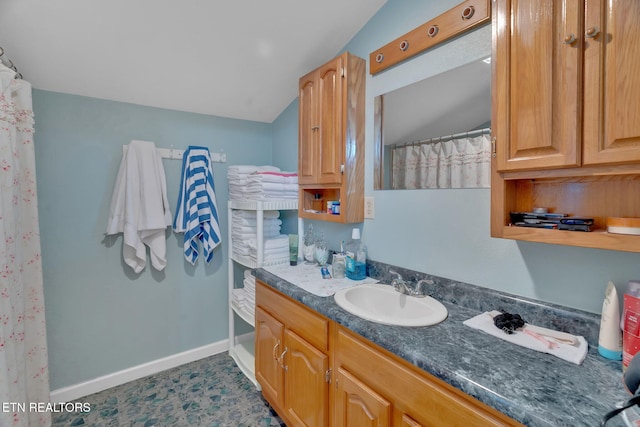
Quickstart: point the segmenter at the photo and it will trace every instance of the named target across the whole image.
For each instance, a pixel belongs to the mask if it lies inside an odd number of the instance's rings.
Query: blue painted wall
[[[71,385],[174,354],[226,339],[228,334],[227,287],[227,188],[226,171],[229,164],[271,164],[272,125],[193,114],[44,91],[34,90],[34,110],[36,118],[36,155],[44,282],[52,390]],[[164,272],[157,272],[149,266],[138,276],[122,262],[122,235],[104,238],[110,200],[124,145],[133,139],[151,140],[159,147],[185,148],[190,144],[205,145],[213,151],[224,150],[229,163],[214,165],[218,207],[222,213],[223,243],[216,250],[212,263],[207,265],[199,261],[194,268],[185,261],[181,251],[182,236],[168,231],[167,250],[168,264]],[[173,208],[177,199],[181,161],[164,159],[169,198]]]
[[[285,170],[297,170],[297,99],[271,124],[227,119],[35,90],[36,148],[46,310],[52,390],[61,388],[227,338],[227,315],[226,214],[222,218],[223,242],[212,264],[193,267],[183,261],[180,236],[168,235],[168,267],[161,274],[149,268],[135,276],[121,261],[121,237],[104,238],[108,209],[123,145],[134,139],[152,140],[163,147],[197,144],[228,153],[227,165],[214,165],[219,208],[226,213],[227,195],[226,168],[228,164],[273,164]],[[491,35],[487,26],[367,79],[365,142],[365,193],[376,198],[376,218],[359,224],[372,259],[504,291],[599,313],[607,280],[612,280],[621,287],[630,279],[640,278],[638,254],[509,241],[489,238],[490,191],[486,190],[431,190],[373,191],[373,97],[489,54]],[[457,4],[458,0],[390,0],[344,48],[367,60],[370,52]],[[334,248],[350,237],[352,226],[315,222],[316,230],[322,230]],[[164,160],[170,200],[175,204],[181,162]],[[283,230],[288,233],[297,232],[295,215],[287,215]]]
[[[639,254],[494,239],[490,237],[490,190],[484,189],[373,191],[373,100],[376,96],[491,54],[491,29],[488,25],[453,40],[367,79],[365,139],[365,194],[375,198],[375,218],[355,225],[362,229],[362,241],[368,246],[370,258],[380,261],[469,283],[598,313],[601,309],[607,281],[613,280],[621,294],[628,280],[640,278]],[[457,0],[426,1],[422,0],[388,0],[381,10],[358,32],[345,49],[367,60],[371,52],[459,3]],[[323,231],[334,249],[339,247],[340,240],[350,239],[352,225],[327,224],[314,220],[314,229]],[[295,156],[297,152],[297,136],[287,140],[274,138],[274,154]],[[294,119],[288,110],[275,122],[283,129]],[[295,100],[289,108],[298,108]]]

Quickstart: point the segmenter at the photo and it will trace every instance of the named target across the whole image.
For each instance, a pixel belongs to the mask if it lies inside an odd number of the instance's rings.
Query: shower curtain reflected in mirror
[[[491,150],[490,136],[488,133],[475,136],[465,136],[444,141],[422,142],[396,146],[391,148],[391,188],[396,189],[479,188],[490,188]]]
[[[0,426],[49,426],[51,422],[50,413],[30,409],[30,404],[49,402],[49,384],[42,272],[36,189],[35,160],[33,137],[34,131],[31,86],[28,82],[15,79],[15,72],[0,63],[0,395],[0,402],[4,403],[0,416]]]

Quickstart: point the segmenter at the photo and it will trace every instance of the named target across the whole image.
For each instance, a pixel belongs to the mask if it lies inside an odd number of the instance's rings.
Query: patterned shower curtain
[[[474,137],[467,137],[437,142],[419,143],[392,148],[392,168],[391,185],[393,189],[451,188],[490,188],[491,148],[490,137],[487,133]]]
[[[34,145],[33,140],[34,126],[31,87],[28,82],[14,78],[15,72],[0,63],[0,405],[0,426],[49,426],[51,422],[50,414],[33,408],[33,404],[50,402],[43,287],[37,202]]]

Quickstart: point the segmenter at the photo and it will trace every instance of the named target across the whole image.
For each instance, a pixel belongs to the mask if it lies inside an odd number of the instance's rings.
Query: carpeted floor
[[[255,387],[241,372],[227,353],[222,353],[82,398],[76,402],[90,403],[92,409],[86,413],[60,413],[53,416],[53,427],[81,426],[138,427],[186,426],[209,427],[238,427],[285,426],[263,399]]]

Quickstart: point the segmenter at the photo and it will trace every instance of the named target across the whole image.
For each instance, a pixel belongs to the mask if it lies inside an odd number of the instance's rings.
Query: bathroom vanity
[[[592,340],[597,339],[597,316],[508,295],[470,285],[437,278],[429,293],[446,306],[450,316],[440,324],[424,327],[402,327],[377,324],[352,315],[338,306],[332,297],[318,297],[262,269],[257,269],[256,362],[256,375],[266,399],[289,426],[352,426],[365,425],[388,426],[518,426],[588,426],[597,425],[602,415],[628,396],[622,387],[620,362],[607,361],[599,356]],[[563,325],[572,333],[582,333],[590,343],[590,351],[582,365],[575,365],[552,356],[516,346],[465,326],[461,323],[485,310],[482,305],[492,302],[508,311],[525,313],[530,323],[548,327]],[[622,425],[622,420],[611,420],[608,425]],[[543,317],[554,325],[541,323]]]

